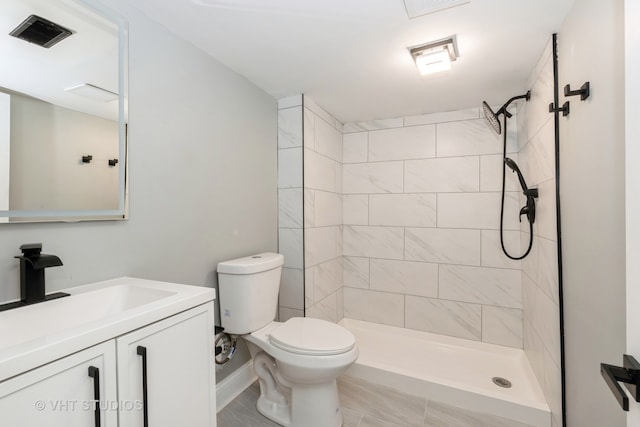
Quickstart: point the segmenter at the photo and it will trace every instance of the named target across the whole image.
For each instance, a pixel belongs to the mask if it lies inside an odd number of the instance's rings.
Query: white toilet
[[[283,323],[274,321],[278,302],[278,295],[283,259],[283,255],[272,253],[263,253],[252,256],[219,263],[217,267],[219,282],[219,296],[222,326],[228,334],[242,336],[248,344],[260,385],[260,396],[257,403],[257,410],[266,417],[283,426],[294,427],[339,427],[343,424],[335,379],[357,360],[358,352],[354,337],[349,331],[334,323],[312,318],[292,318]]]

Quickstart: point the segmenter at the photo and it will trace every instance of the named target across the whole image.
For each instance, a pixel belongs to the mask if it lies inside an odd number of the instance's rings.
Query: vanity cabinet
[[[143,401],[144,410],[138,411],[119,411],[119,427],[174,427],[178,426],[201,427],[215,426],[215,369],[212,365],[213,353],[210,342],[213,322],[212,313],[201,309],[193,309],[156,323],[123,336],[117,339],[118,387],[120,400],[129,401]]]
[[[0,383],[0,427],[87,427],[91,426],[112,427],[117,426],[117,412],[101,410],[100,405],[96,405],[96,401],[117,402],[116,373],[116,346],[114,340],[87,349]]]
[[[0,382],[0,427],[174,427],[178,426],[201,427],[214,427],[216,423],[215,398],[215,373],[213,341],[213,303],[206,303],[113,337],[106,341]]]

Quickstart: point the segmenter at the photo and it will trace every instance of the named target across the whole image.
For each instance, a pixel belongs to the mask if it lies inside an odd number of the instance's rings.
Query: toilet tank
[[[218,279],[218,290],[220,307],[221,325],[227,333],[237,335],[247,334],[260,329],[275,319],[278,303],[278,297],[283,259],[282,254],[272,253],[262,253],[252,256],[221,262],[217,265]]]

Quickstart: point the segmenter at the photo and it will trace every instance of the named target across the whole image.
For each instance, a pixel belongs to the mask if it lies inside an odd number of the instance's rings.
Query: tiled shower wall
[[[343,318],[343,303],[342,284],[343,280],[342,235],[343,212],[342,197],[342,124],[320,107],[308,97],[304,96],[304,229],[305,247],[304,251],[305,269],[305,307],[307,316],[336,322]]]
[[[480,109],[467,110],[344,125],[343,188],[344,317],[369,321],[522,348],[522,303],[520,263],[506,258],[501,252],[499,235],[502,138],[494,133],[480,117]],[[505,221],[505,245],[514,253],[520,252],[519,189],[514,174],[508,173]],[[513,117],[508,140],[508,153],[517,161],[516,121]]]
[[[279,218],[279,253],[283,254],[284,260],[279,298],[279,319],[284,320],[291,317],[304,315],[304,296],[303,213],[303,127],[302,96],[279,99],[278,106],[278,196]]]
[[[522,263],[523,309],[524,315],[524,347],[538,380],[542,387],[552,412],[554,426],[562,426],[561,389],[559,303],[555,186],[555,154],[554,123],[553,114],[548,113],[548,104],[553,101],[553,76],[552,47],[550,42],[528,82],[532,93],[531,101],[518,106],[518,125],[519,141],[521,145],[519,154],[520,166],[529,186],[539,188],[539,198],[537,202],[537,215],[534,227],[534,242],[531,253]],[[529,229],[523,227],[521,236],[522,246],[528,243]]]
[[[295,96],[279,100],[278,128],[279,164],[279,250],[284,256],[285,260],[280,289],[279,320],[283,321],[293,316],[309,316],[336,322],[343,317],[342,298],[342,124],[325,111],[309,98],[304,96]]]

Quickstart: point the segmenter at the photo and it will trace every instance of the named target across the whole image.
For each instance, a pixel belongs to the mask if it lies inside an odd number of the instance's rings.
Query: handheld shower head
[[[511,159],[507,157],[504,160],[504,162],[511,170],[517,174],[519,181],[523,191],[525,194],[529,191],[528,187],[520,170],[516,163]]]

